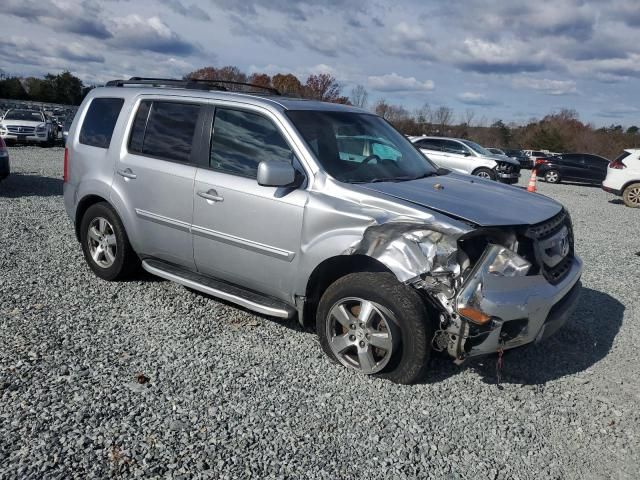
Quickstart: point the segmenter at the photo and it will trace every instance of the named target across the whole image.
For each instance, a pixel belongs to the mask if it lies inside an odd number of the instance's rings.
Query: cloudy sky
[[[35,75],[68,69],[90,84],[130,76],[178,76],[206,65],[236,65],[246,72],[292,72],[303,78],[310,73],[329,72],[338,79],[347,95],[355,84],[365,85],[372,100],[383,98],[411,109],[427,102],[433,107],[450,106],[460,115],[471,108],[477,119],[523,122],[561,108],[575,108],[583,119],[599,125],[640,123],[640,0],[447,0],[397,0],[393,2],[356,0],[2,0],[0,23],[0,69],[9,74]]]

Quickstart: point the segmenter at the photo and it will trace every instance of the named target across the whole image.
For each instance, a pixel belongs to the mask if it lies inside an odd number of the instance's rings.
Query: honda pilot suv
[[[268,316],[295,318],[303,325],[315,325],[321,346],[332,360],[350,369],[404,383],[414,383],[425,375],[432,350],[445,352],[456,362],[545,339],[566,322],[579,295],[582,262],[575,254],[571,218],[563,206],[549,198],[489,180],[438,168],[383,118],[355,107],[279,96],[278,91],[244,86],[242,91],[230,91],[231,83],[131,78],[92,90],[80,107],[68,134],[64,165],[64,203],[88,265],[101,279],[117,281],[141,266],[150,273]]]

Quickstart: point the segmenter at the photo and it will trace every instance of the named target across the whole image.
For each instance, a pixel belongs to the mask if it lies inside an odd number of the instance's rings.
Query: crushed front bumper
[[[577,257],[573,257],[569,273],[556,285],[550,283],[541,275],[517,277],[502,277],[491,274],[479,267],[475,273],[475,279],[480,281],[474,286],[473,299],[478,309],[492,317],[487,325],[479,326],[467,321],[468,332],[461,336],[466,339],[460,346],[459,359],[494,353],[501,349],[509,349],[533,342],[537,342],[550,336],[564,325],[573,312],[580,294],[581,286],[582,261]]]

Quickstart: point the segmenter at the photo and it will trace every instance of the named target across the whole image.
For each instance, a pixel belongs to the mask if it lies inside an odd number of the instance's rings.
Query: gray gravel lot
[[[597,187],[539,184],[540,190],[567,205],[573,217],[578,251],[585,263],[583,296],[571,322],[548,342],[508,353],[501,386],[496,385],[495,356],[459,369],[443,358],[434,360],[429,381],[418,386],[401,386],[357,375],[330,363],[322,354],[314,334],[301,330],[296,324],[258,316],[145,274],[126,283],[107,283],[95,277],[84,262],[62,204],[62,148],[10,147],[13,175],[0,184],[0,478],[172,477],[179,478],[456,478],[527,479],[638,478],[640,469],[640,364],[638,360],[640,340],[640,211],[629,209]]]

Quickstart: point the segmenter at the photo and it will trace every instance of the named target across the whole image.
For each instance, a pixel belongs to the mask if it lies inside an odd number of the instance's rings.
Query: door
[[[130,133],[127,153],[118,160],[114,186],[136,222],[132,230],[135,236],[137,250],[140,255],[154,257],[195,270],[190,229],[193,210],[193,184],[196,172],[192,151],[194,136],[203,108],[198,104],[155,100],[143,100],[139,105]]]
[[[430,160],[440,167],[447,168],[452,168],[447,165],[447,158],[443,151],[442,145],[443,141],[440,139],[435,139],[432,138],[428,139],[423,139],[416,142],[416,146],[420,149],[423,154],[427,156]]]
[[[559,157],[557,162],[559,166],[560,174],[561,178],[565,180],[572,180],[583,181],[588,174],[581,154],[564,154]]]
[[[609,162],[608,160],[602,157],[596,155],[585,154],[583,157],[588,168],[589,172],[589,181],[593,183],[598,184],[602,183],[606,177],[607,173],[607,169]]]
[[[303,214],[308,192],[301,188],[280,188],[259,186],[256,179],[258,164],[262,161],[282,161],[296,163],[295,155],[272,117],[254,110],[244,110],[219,107],[215,109],[209,168],[199,168],[196,174],[194,199],[193,238],[195,262],[200,272],[289,301],[291,286],[298,265]]]
[[[465,146],[458,142],[451,140],[442,140],[443,154],[445,157],[445,167],[463,173],[471,174],[476,166],[474,161],[475,157],[469,152]]]

